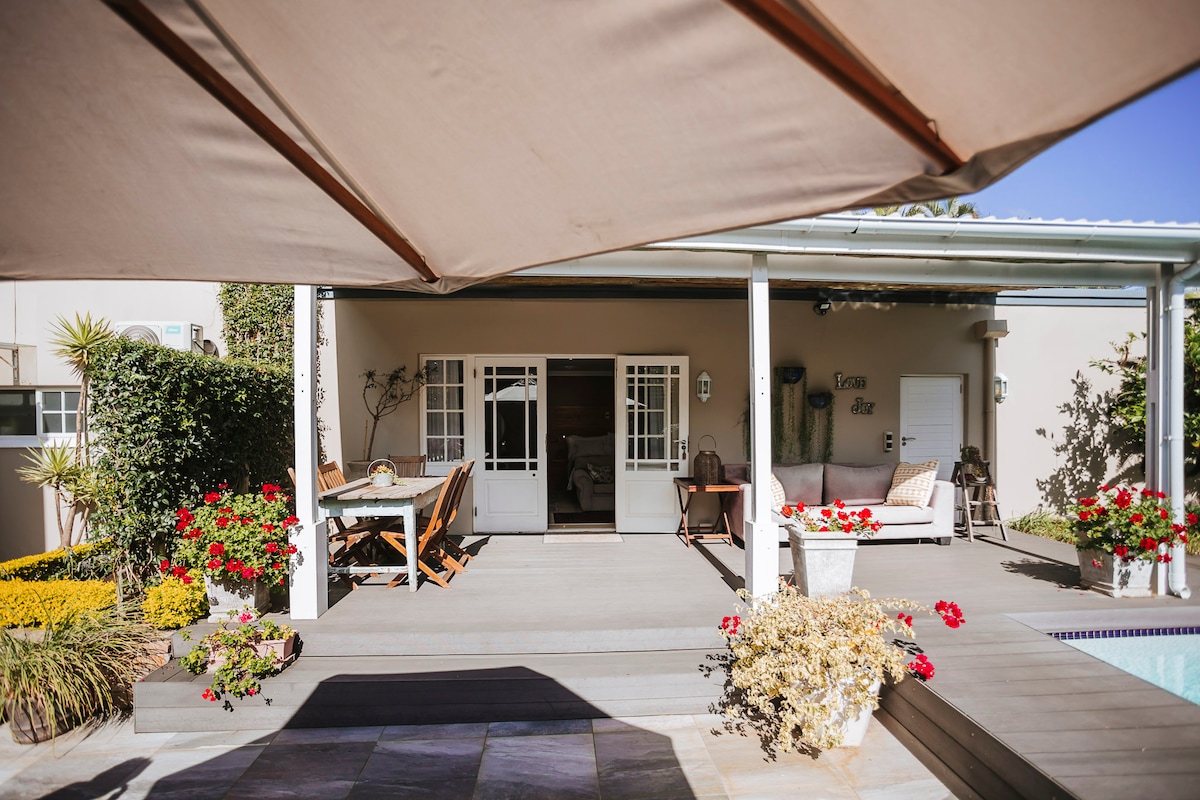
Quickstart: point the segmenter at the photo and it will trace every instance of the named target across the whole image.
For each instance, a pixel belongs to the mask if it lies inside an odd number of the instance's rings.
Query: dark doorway
[[[615,463],[613,441],[615,429],[614,408],[614,359],[576,358],[572,359],[550,359],[547,363],[547,437],[549,521],[551,525],[613,526],[615,497],[613,490]]]

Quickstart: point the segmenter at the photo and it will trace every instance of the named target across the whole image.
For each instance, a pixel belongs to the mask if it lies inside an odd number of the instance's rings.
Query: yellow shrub
[[[184,627],[207,615],[209,610],[203,580],[195,580],[190,584],[185,584],[180,578],[168,577],[159,585],[148,588],[142,608],[145,621],[161,629],[172,629]]]
[[[14,579],[0,582],[0,627],[44,627],[47,621],[53,621],[78,614],[98,610],[114,605],[116,601],[116,585],[106,581],[78,581],[70,580],[28,581]]]
[[[109,538],[98,542],[81,544],[71,548],[70,552],[62,548],[53,551],[0,562],[0,580],[17,579],[36,581],[62,577],[62,573],[70,568],[70,563],[93,557],[106,555],[115,550],[115,545]]]

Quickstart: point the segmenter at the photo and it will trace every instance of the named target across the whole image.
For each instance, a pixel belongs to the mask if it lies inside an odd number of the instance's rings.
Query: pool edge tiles
[[[1061,641],[1089,639],[1124,638],[1136,637],[1161,636],[1200,635],[1200,626],[1186,626],[1182,627],[1172,627],[1073,631],[1045,632],[1050,636]]]
[[[1066,632],[1046,632],[1049,636],[1108,665],[1134,676],[1200,707],[1200,625],[1157,628],[1112,629]]]

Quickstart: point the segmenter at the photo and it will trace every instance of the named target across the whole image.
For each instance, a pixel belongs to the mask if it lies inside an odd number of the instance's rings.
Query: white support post
[[[1146,405],[1145,477],[1146,488],[1156,491],[1168,492],[1169,464],[1166,435],[1169,427],[1169,402],[1166,383],[1169,361],[1166,331],[1166,309],[1169,305],[1168,287],[1169,275],[1165,266],[1160,267],[1155,284],[1147,289],[1146,385],[1145,389]],[[1166,571],[1160,568],[1156,572],[1156,595],[1165,595],[1167,588]]]
[[[316,343],[316,287],[297,284],[294,288],[294,419],[296,494],[296,515],[300,521],[289,540],[298,548],[292,559],[290,606],[292,619],[318,619],[328,608],[328,587],[326,567],[328,560],[327,523],[319,517],[317,499]]]
[[[772,520],[770,482],[771,473],[770,346],[769,292],[767,256],[760,254],[752,255],[751,277],[749,281],[750,409],[751,439],[750,502],[746,504],[745,536],[746,589],[754,597],[763,597],[778,591],[779,569],[779,550],[778,525]]]
[[[1167,487],[1161,490],[1168,492],[1172,500],[1172,514],[1177,523],[1185,523],[1184,439],[1185,435],[1184,417],[1185,301],[1186,283],[1200,271],[1200,263],[1196,263],[1170,278],[1168,285],[1167,329],[1163,335],[1169,360],[1164,362],[1164,369],[1167,373],[1166,383],[1169,414],[1167,419],[1168,473]],[[1160,573],[1167,572],[1166,586],[1160,576],[1159,583],[1160,595],[1166,590],[1186,600],[1191,594],[1187,581],[1186,547],[1180,543],[1171,549],[1171,561],[1167,570],[1159,569]],[[1161,274],[1170,274],[1170,265],[1162,265]]]

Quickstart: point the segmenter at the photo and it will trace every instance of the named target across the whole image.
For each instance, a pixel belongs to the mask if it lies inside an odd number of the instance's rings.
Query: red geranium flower
[[[791,518],[795,512],[793,508],[789,506],[785,505],[781,509],[781,513],[784,517]]]
[[[159,568],[160,566],[160,572],[165,573],[170,569],[170,561],[165,559],[160,562]]]
[[[221,494],[216,492],[212,492],[205,494],[204,499],[206,503],[214,503],[218,502],[221,498]]]
[[[230,521],[229,518],[222,516],[217,519],[215,523],[218,528],[226,528],[229,524]]]
[[[265,544],[265,548],[266,552],[273,553],[277,552],[279,549],[279,545],[275,542],[269,542]]]
[[[214,542],[209,545],[208,552],[211,555],[223,555],[225,551],[225,547],[223,543],[219,542]]]

